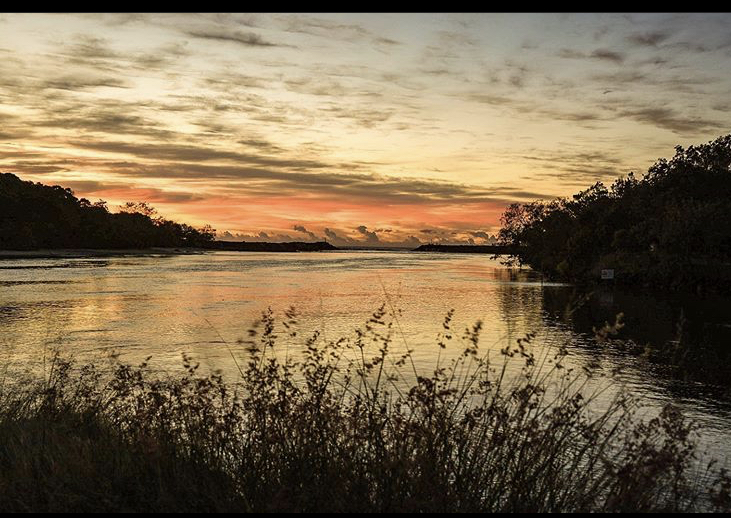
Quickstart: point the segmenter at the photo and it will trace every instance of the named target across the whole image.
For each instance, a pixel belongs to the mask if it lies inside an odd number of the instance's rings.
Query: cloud
[[[325,228],[324,233],[326,237],[326,240],[335,246],[346,246],[356,244],[359,242],[346,235],[339,235],[337,232],[330,228]]]
[[[209,28],[210,29],[189,30],[184,32],[186,35],[197,38],[211,40],[226,42],[230,42],[242,45],[246,47],[281,47],[288,46],[267,41],[258,34],[253,32],[247,32],[235,30],[233,31],[225,29]]]
[[[110,198],[118,200],[135,201],[143,201],[151,203],[174,204],[182,204],[207,200],[206,196],[201,193],[170,190],[147,187],[140,187],[120,182],[84,180],[63,180],[63,186],[71,188],[78,196],[101,198]]]
[[[142,158],[151,158],[159,160],[169,160],[199,162],[229,160],[235,162],[255,165],[311,169],[317,169],[326,167],[330,165],[320,161],[297,159],[283,159],[233,151],[217,149],[209,147],[180,144],[166,144],[136,143],[120,141],[88,140],[75,140],[68,143],[76,147],[112,153],[127,154]]]
[[[605,49],[598,49],[593,51],[590,57],[592,58],[611,61],[617,63],[622,63],[626,57],[624,53],[609,50]]]
[[[381,244],[381,242],[378,236],[375,232],[369,231],[365,225],[361,225],[356,228],[357,232],[358,232],[365,237],[365,243],[370,245],[374,245]]]
[[[88,106],[83,103],[70,102],[53,110],[48,110],[45,115],[32,120],[33,126],[37,128],[46,128],[77,129],[86,132],[102,133],[112,135],[135,135],[146,136],[164,139],[171,139],[177,136],[176,132],[164,128],[156,121],[136,114],[123,103],[100,103],[95,106]]]
[[[521,159],[536,164],[526,169],[531,172],[524,177],[528,179],[540,179],[544,181],[550,180],[555,183],[583,186],[589,185],[597,181],[604,181],[622,176],[631,169],[625,166],[620,154],[610,150],[602,151],[585,151],[565,150],[563,151],[543,151],[532,154],[521,155]],[[548,196],[540,196],[533,199],[546,199]]]
[[[312,232],[306,229],[304,226],[300,225],[294,225],[293,229],[298,232],[304,233],[305,234],[309,236],[309,238],[313,240],[313,241],[318,240],[317,236]]]
[[[47,80],[42,83],[42,88],[75,91],[82,91],[101,87],[116,88],[130,88],[130,85],[125,81],[117,77],[86,75],[81,74],[79,75],[69,75]]]
[[[559,51],[558,55],[563,58],[570,59],[588,59],[609,61],[617,63],[623,63],[627,56],[621,52],[605,49],[597,49],[590,53],[590,54],[572,49],[564,48]]]
[[[697,116],[687,116],[670,107],[648,107],[644,108],[630,109],[618,112],[619,115],[641,122],[649,124],[681,134],[695,134],[703,132],[719,131],[727,128],[728,126],[725,122]]]
[[[298,15],[287,15],[278,17],[283,24],[283,29],[287,32],[299,33],[322,37],[348,41],[358,40],[374,36],[369,31],[359,24],[350,24],[338,22]]]
[[[626,38],[632,43],[639,46],[652,47],[657,47],[661,43],[665,41],[669,38],[670,34],[662,31],[648,31],[650,32],[639,33],[635,33]]]
[[[373,41],[377,44],[387,45],[389,46],[398,45],[402,44],[400,42],[389,38],[383,37],[377,37]]]

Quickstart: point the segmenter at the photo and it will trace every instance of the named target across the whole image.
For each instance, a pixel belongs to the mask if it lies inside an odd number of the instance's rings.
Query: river
[[[727,368],[725,348],[731,340],[731,303],[728,299],[631,294],[607,286],[586,297],[567,285],[547,282],[530,269],[509,269],[485,255],[365,251],[338,251],[294,254],[219,252],[189,255],[67,259],[9,259],[0,261],[0,353],[5,377],[19,370],[43,372],[54,348],[81,361],[97,361],[115,351],[124,361],[138,362],[151,355],[153,368],[170,371],[180,368],[182,352],[192,356],[206,370],[236,376],[233,358],[246,355],[238,340],[247,338],[247,330],[269,306],[279,321],[291,305],[298,311],[298,340],[318,329],[325,341],[351,335],[384,303],[398,312],[393,344],[412,347],[417,368],[429,370],[440,351],[435,341],[447,311],[454,309],[454,335],[479,320],[483,322],[480,349],[492,354],[529,332],[536,332],[535,347],[546,350],[567,343],[574,366],[591,365],[605,373],[614,390],[628,390],[652,409],[670,401],[680,406],[697,425],[703,452],[725,461],[731,447],[731,403],[723,369]],[[688,362],[680,369],[641,358],[620,345],[630,339],[634,349],[647,343],[669,347],[681,340],[698,342],[697,348],[713,351],[707,366]],[[612,320],[618,312],[624,312],[626,324],[613,347],[598,345],[591,328]],[[297,355],[296,344],[287,351]]]

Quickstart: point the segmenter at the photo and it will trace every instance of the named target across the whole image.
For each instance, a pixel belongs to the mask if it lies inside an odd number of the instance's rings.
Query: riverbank
[[[256,242],[236,242],[216,241],[203,248],[165,247],[155,247],[140,249],[93,249],[79,248],[57,249],[19,250],[0,250],[0,259],[47,259],[60,258],[65,259],[76,258],[131,256],[184,255],[201,254],[213,251],[270,252],[308,252],[336,250],[339,249],[325,242],[292,242],[278,243]]]
[[[50,249],[28,250],[0,250],[0,259],[53,259],[58,258],[62,259],[83,258],[124,256],[145,256],[168,255],[188,255],[205,253],[209,250],[198,248],[176,248],[154,247],[143,249]]]

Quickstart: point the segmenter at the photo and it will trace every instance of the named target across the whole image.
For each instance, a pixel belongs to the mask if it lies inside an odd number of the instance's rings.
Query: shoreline
[[[129,256],[163,255],[167,256],[178,255],[187,255],[202,254],[212,250],[197,248],[183,249],[185,248],[177,248],[153,247],[148,249],[50,249],[28,250],[0,250],[0,259],[51,259],[60,258],[64,259],[75,258]]]
[[[185,255],[200,255],[212,252],[266,252],[289,253],[340,251],[361,252],[365,251],[388,252],[426,252],[446,254],[461,254],[465,253],[503,255],[505,251],[499,251],[467,250],[475,247],[467,247],[460,249],[459,245],[439,248],[425,249],[374,247],[349,247],[326,249],[308,246],[311,243],[282,243],[266,244],[258,242],[241,243],[237,242],[233,245],[220,247],[204,248],[155,247],[143,249],[98,249],[76,248],[25,250],[0,250],[0,260],[23,259],[62,259],[108,257],[133,256],[162,256]],[[291,245],[306,245],[301,247]]]

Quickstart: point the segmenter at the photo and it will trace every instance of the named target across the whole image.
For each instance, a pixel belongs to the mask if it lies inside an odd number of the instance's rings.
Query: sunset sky
[[[196,225],[210,224],[228,238],[266,241],[327,239],[334,244],[415,244],[419,242],[481,242],[498,228],[500,215],[508,203],[570,195],[598,181],[608,182],[631,171],[642,173],[658,158],[672,156],[674,146],[704,143],[731,130],[731,14],[648,14],[522,14],[164,14],[74,15],[0,14],[0,169],[25,179],[72,188],[78,197],[107,200],[112,209],[126,201],[147,201],[166,217]]]

